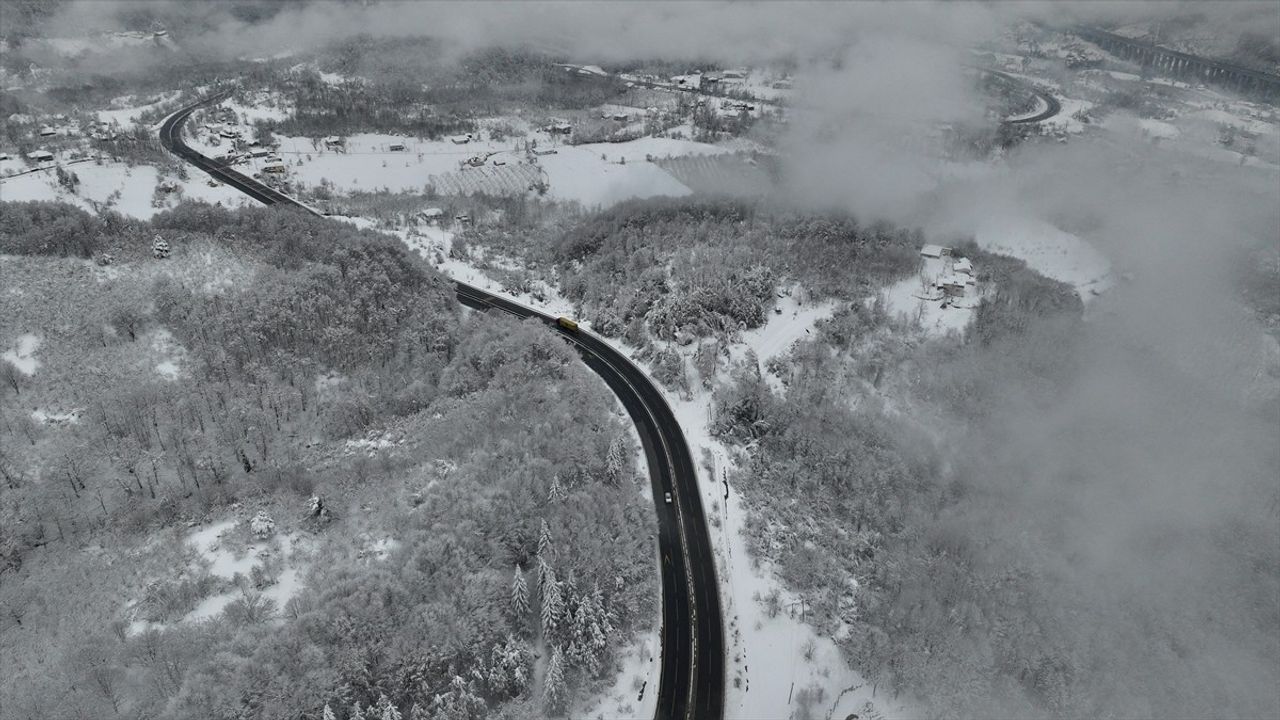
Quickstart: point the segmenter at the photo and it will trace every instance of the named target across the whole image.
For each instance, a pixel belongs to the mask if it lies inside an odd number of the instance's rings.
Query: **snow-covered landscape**
[[[284,718],[334,720],[561,718],[1269,717],[1280,711],[1280,659],[1270,609],[1280,597],[1274,407],[1280,396],[1278,20],[1264,3],[1034,7],[963,2],[911,6],[495,4],[447,8],[391,3],[131,3],[66,1],[5,6],[0,78],[0,592],[0,705],[21,718]]]

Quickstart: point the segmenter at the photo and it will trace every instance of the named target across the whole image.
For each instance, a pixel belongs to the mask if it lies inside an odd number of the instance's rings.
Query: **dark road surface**
[[[574,345],[587,365],[611,387],[635,424],[647,459],[658,521],[663,596],[662,663],[656,715],[658,719],[718,720],[724,713],[724,653],[723,628],[714,559],[691,454],[677,420],[658,389],[643,372],[618,351],[585,330],[570,331],[558,325],[555,318],[458,281],[457,294],[461,303],[478,310],[498,310],[523,318],[537,318]],[[292,206],[318,215],[299,202],[185,145],[181,128],[193,112],[203,105],[219,103],[227,93],[212,96],[174,113],[162,125],[159,136],[165,148],[223,182],[264,203]],[[670,505],[663,498],[668,491],[674,499]]]

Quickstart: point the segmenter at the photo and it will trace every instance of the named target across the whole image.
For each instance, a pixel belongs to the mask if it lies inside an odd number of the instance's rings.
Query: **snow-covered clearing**
[[[283,566],[278,579],[261,592],[262,596],[274,602],[277,614],[283,610],[285,603],[297,593],[301,586],[301,575],[306,565],[297,555],[304,554],[306,543],[292,533],[278,535],[279,550],[272,548],[270,543],[265,541],[249,544],[241,555],[224,547],[223,537],[237,525],[236,519],[229,519],[192,532],[186,540],[207,563],[210,574],[226,580],[234,580],[237,575],[248,577],[252,571],[277,554]],[[242,590],[236,588],[204,599],[198,606],[184,617],[183,621],[198,621],[216,617],[232,602],[242,596]]]
[[[141,105],[132,105],[135,99],[131,97],[119,98],[113,103],[119,109],[97,111],[96,116],[100,122],[128,126],[136,122],[143,113],[157,108],[162,105],[176,99],[181,95],[181,91],[174,91],[163,94],[153,102]]]
[[[131,167],[122,163],[106,162],[99,165],[91,161],[67,165],[66,169],[80,178],[80,184],[75,194],[58,185],[56,174],[51,170],[0,179],[0,195],[6,201],[23,201],[40,200],[69,202],[92,212],[96,210],[95,206],[111,208],[125,215],[147,220],[163,209],[152,206],[155,189],[161,177],[155,167],[143,165]],[[182,191],[170,195],[167,204],[177,201],[177,196],[233,207],[253,205],[257,202],[225,185],[209,186],[205,174],[193,169],[188,179],[164,178],[169,182],[177,184]]]
[[[1102,290],[1109,284],[1110,264],[1107,258],[1087,242],[1044,221],[1030,217],[1002,216],[991,216],[980,221],[975,232],[975,240],[982,249],[1009,255],[1024,260],[1031,269],[1048,277],[1072,285],[1083,300],[1089,300],[1093,289]]]
[[[40,364],[39,360],[34,356],[41,343],[40,337],[34,334],[29,333],[19,336],[12,346],[2,354],[0,354],[1,359],[10,363],[24,374],[29,376],[34,375]]]
[[[889,286],[882,292],[888,313],[918,324],[925,333],[931,336],[941,337],[954,333],[961,334],[973,319],[976,302],[943,305],[939,294],[930,281],[914,274]]]
[[[729,347],[731,360],[736,362],[746,357],[747,352],[751,351],[762,366],[770,360],[788,353],[795,343],[812,336],[812,329],[818,321],[830,317],[838,306],[832,301],[810,304],[802,301],[802,290],[796,286],[781,294],[767,323],[760,327],[741,332],[739,341]],[[764,376],[775,391],[782,391],[780,379],[770,373]]]
[[[186,356],[186,349],[177,342],[170,331],[164,328],[158,328],[150,334],[149,346],[157,361],[153,366],[156,373],[168,380],[178,380],[182,374],[181,368]]]

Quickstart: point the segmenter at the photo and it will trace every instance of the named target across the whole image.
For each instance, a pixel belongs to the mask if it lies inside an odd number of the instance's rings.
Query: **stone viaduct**
[[[1095,28],[1080,27],[1074,30],[1075,34],[1097,45],[1116,56],[1165,72],[1172,76],[1191,81],[1220,85],[1272,103],[1280,102],[1280,76],[1222,61],[1208,59],[1158,46],[1148,42],[1129,38]]]

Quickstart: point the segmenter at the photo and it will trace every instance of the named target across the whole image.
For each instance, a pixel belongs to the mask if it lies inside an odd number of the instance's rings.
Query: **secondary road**
[[[631,85],[670,92],[681,92],[713,98],[719,98],[727,102],[742,103],[778,108],[789,107],[793,109],[819,109],[782,101],[756,98],[745,100],[731,98],[726,95],[696,87],[675,84],[668,81],[653,81],[631,76],[611,75],[616,79],[627,82]],[[1033,116],[1002,120],[1005,124],[1029,124],[1038,123],[1056,116],[1061,110],[1060,102],[1052,95],[1023,80],[1000,71],[988,68],[974,67],[981,72],[992,74],[1022,88],[1043,100],[1045,107]]]
[[[676,418],[659,390],[637,366],[602,340],[584,330],[571,331],[560,326],[553,317],[458,281],[457,294],[461,303],[480,310],[494,309],[522,318],[537,318],[574,345],[588,366],[614,391],[635,424],[646,455],[659,526],[659,546],[663,592],[662,661],[656,715],[657,719],[717,720],[724,715],[724,654],[723,627],[712,547],[691,453]],[[223,182],[264,203],[290,206],[319,215],[298,201],[190,148],[182,137],[182,126],[197,108],[224,100],[228,93],[221,93],[197,102],[169,116],[160,127],[160,139],[165,148]],[[664,494],[671,493],[673,503],[666,504]]]
[[[993,75],[1022,88],[1040,98],[1044,102],[1044,107],[1040,112],[1030,116],[1003,120],[1004,124],[1029,124],[1041,122],[1057,115],[1061,110],[1061,104],[1054,96],[1038,88],[1026,81],[1003,72],[987,68],[978,68],[981,72]]]

